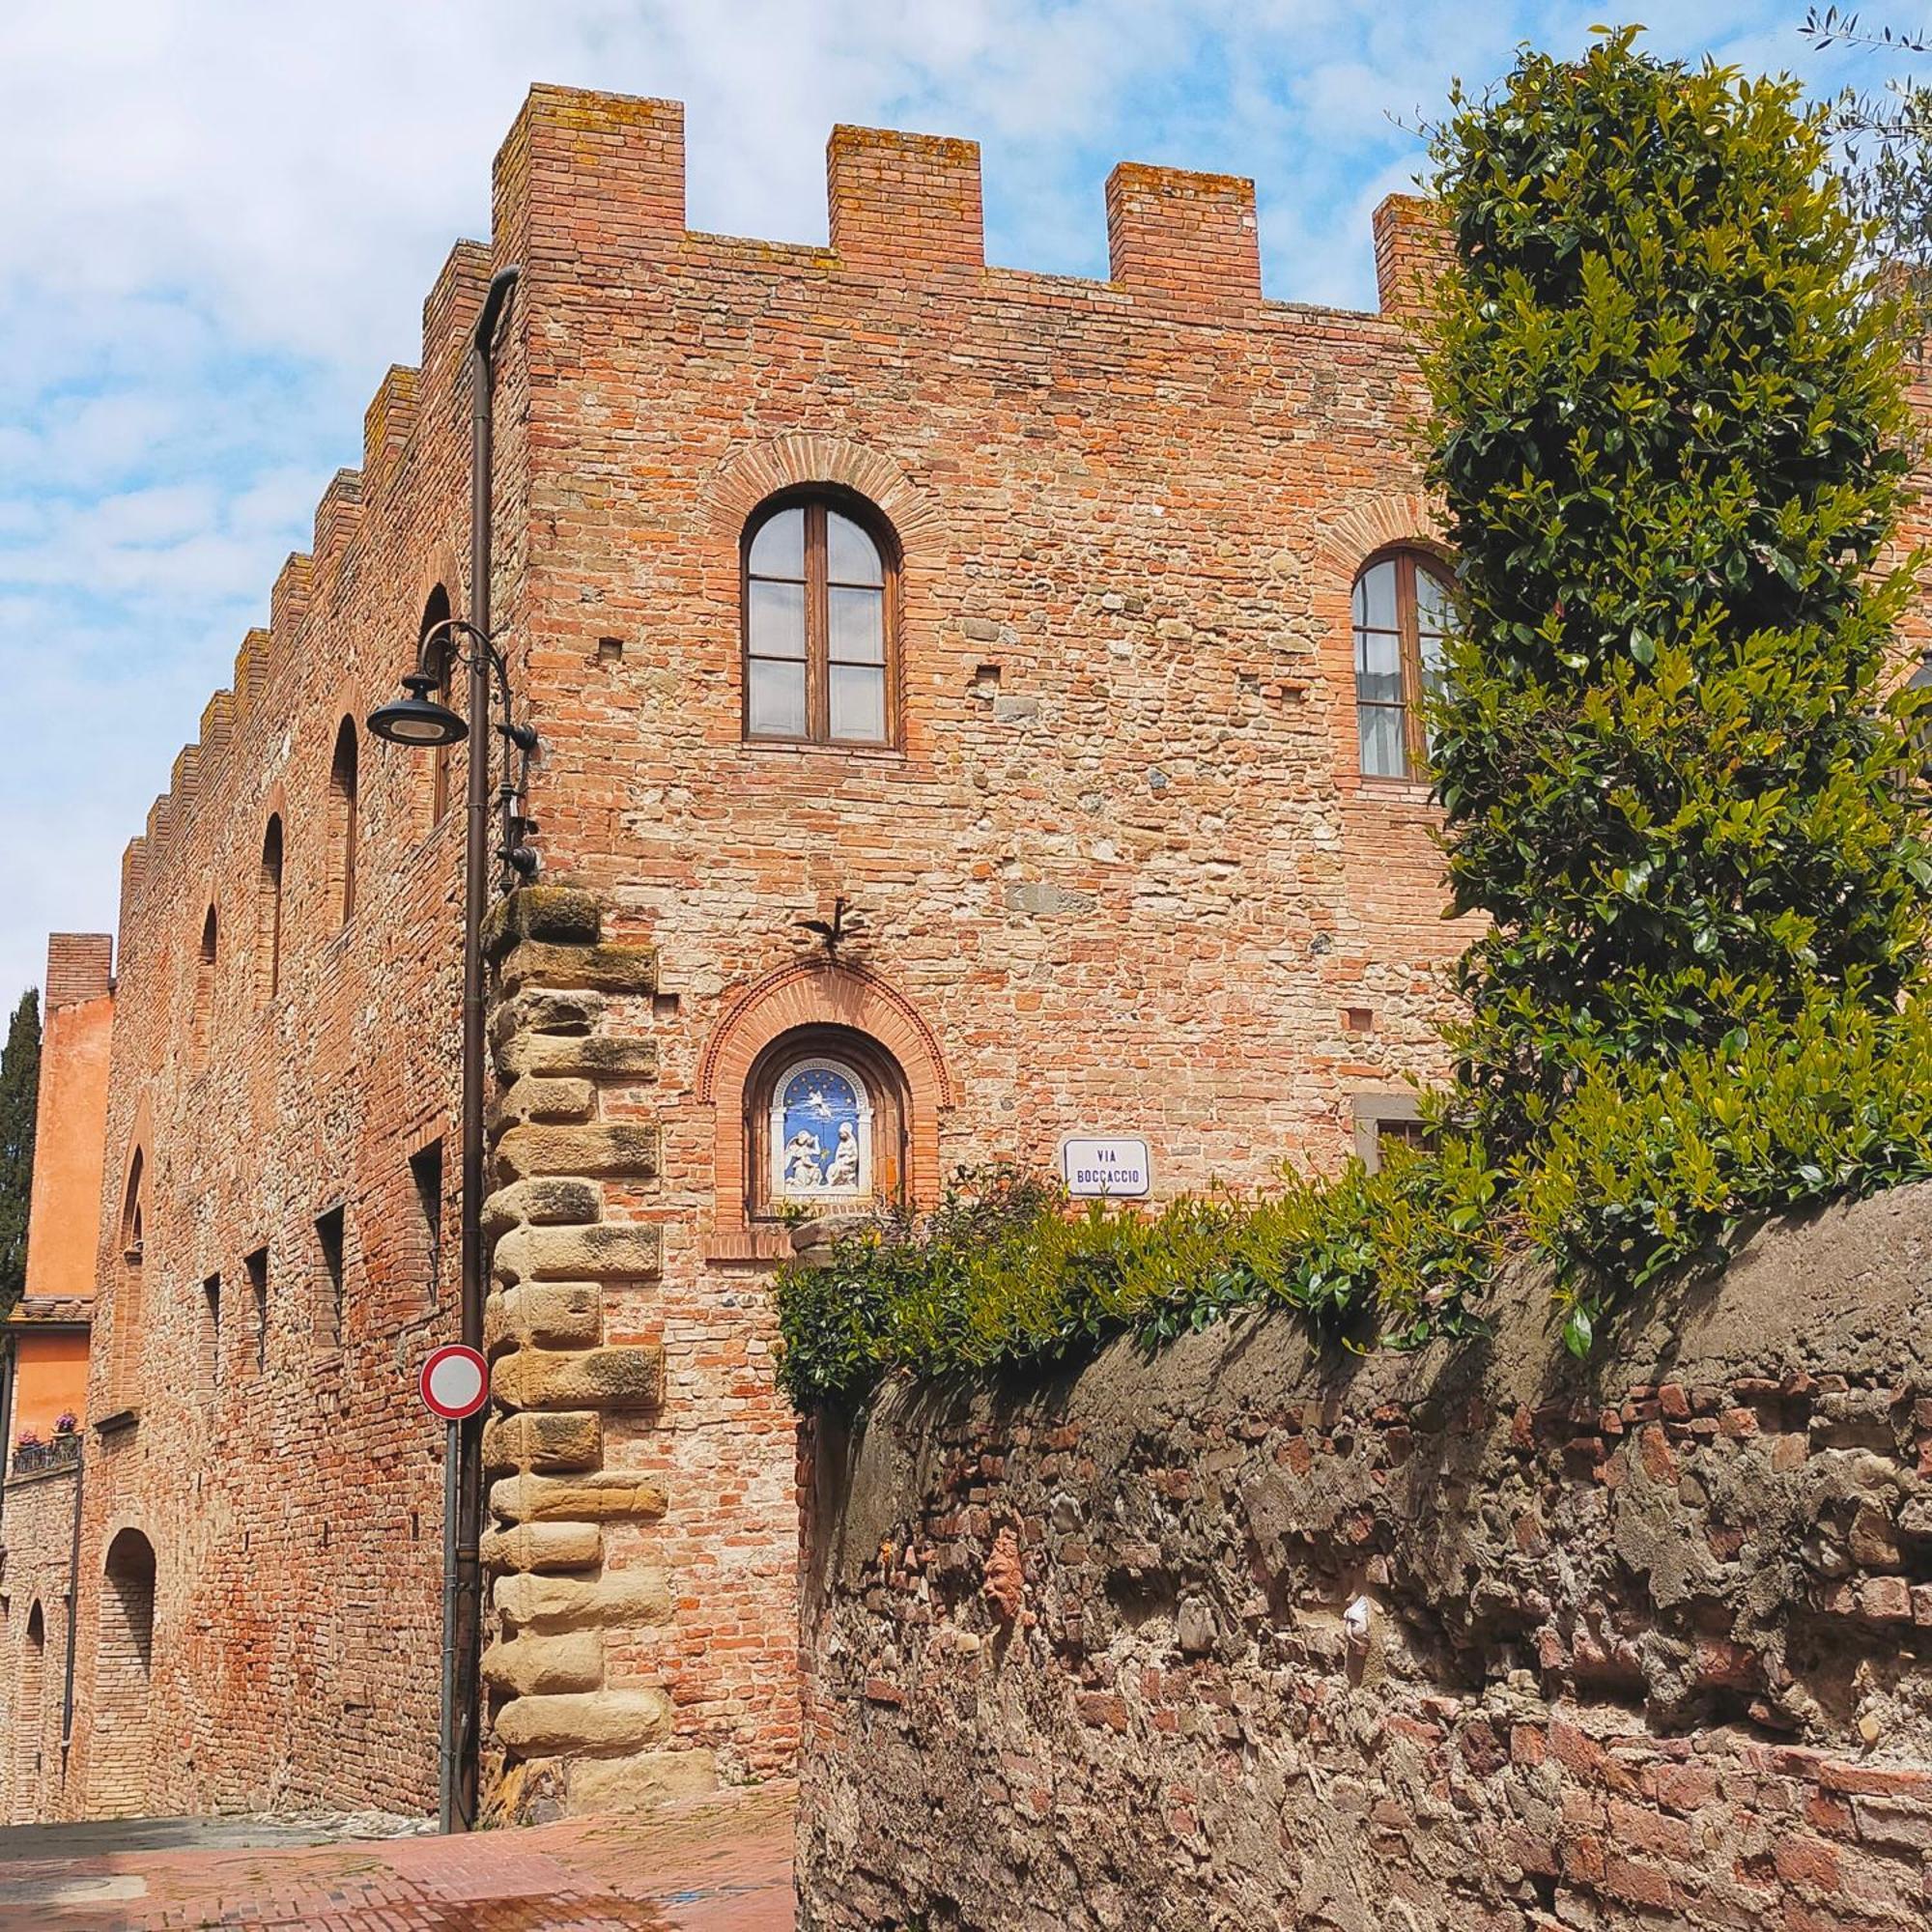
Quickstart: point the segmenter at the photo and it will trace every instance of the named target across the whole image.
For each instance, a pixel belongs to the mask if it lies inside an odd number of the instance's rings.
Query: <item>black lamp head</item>
[[[439,747],[456,744],[468,736],[468,724],[455,711],[430,697],[440,682],[436,677],[419,671],[406,675],[402,681],[410,696],[376,709],[366,721],[370,732],[389,742],[415,747]]]

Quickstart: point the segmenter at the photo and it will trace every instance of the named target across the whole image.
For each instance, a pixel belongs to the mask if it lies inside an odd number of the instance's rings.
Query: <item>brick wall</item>
[[[68,1634],[67,1597],[76,1495],[74,1470],[64,1468],[8,1479],[0,1523],[4,1566],[0,1566],[0,1820],[22,1824],[56,1814],[60,1807],[65,1761],[60,1745]],[[31,1638],[37,1610],[42,1639],[37,1646]]]
[[[805,1927],[1218,1926],[1533,1932],[1655,1925],[1891,1932],[1932,1913],[1932,1343],[1919,1259],[1932,1229],[1932,1191],[1921,1186],[1761,1236],[1720,1283],[1653,1297],[1579,1370],[1556,1345],[1534,1279],[1500,1293],[1490,1342],[1408,1358],[1310,1357],[1298,1325],[1268,1317],[1184,1341],[1151,1360],[1119,1344],[1084,1372],[999,1396],[890,1395],[856,1444],[825,1430],[807,1467],[802,1923]]]

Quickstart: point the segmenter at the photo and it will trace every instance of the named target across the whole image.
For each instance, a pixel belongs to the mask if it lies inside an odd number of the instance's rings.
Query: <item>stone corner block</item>
[[[513,1228],[498,1238],[491,1262],[493,1277],[507,1287],[528,1281],[654,1280],[660,1273],[662,1236],[657,1226],[644,1223],[594,1223],[590,1225],[524,1226]]]
[[[572,1351],[523,1349],[499,1358],[492,1372],[492,1392],[498,1402],[510,1408],[655,1409],[662,1405],[665,1371],[663,1348],[652,1343]]]
[[[594,1349],[603,1339],[602,1292],[596,1283],[528,1282],[507,1290],[492,1291],[485,1304],[485,1352],[493,1359],[506,1350],[535,1346],[568,1350]]]
[[[566,1753],[578,1749],[597,1750],[660,1744],[670,1734],[670,1701],[663,1690],[645,1689],[520,1696],[505,1704],[496,1716],[495,1739],[508,1750],[523,1755],[545,1752]]]
[[[493,1476],[524,1470],[576,1470],[596,1468],[602,1462],[602,1418],[595,1412],[536,1412],[491,1415],[483,1432],[482,1452],[486,1473]]]
[[[552,1634],[521,1634],[507,1640],[490,1645],[482,1654],[481,1668],[485,1680],[498,1691],[514,1697],[596,1690],[603,1684],[604,1643],[598,1632],[586,1630]]]
[[[624,1122],[579,1125],[516,1125],[503,1134],[495,1151],[498,1178],[504,1181],[539,1177],[617,1177],[647,1179],[657,1176],[659,1161],[659,1130],[653,1122]]]
[[[502,954],[497,967],[498,992],[507,997],[530,986],[646,995],[657,991],[657,950],[617,944],[564,945],[525,938]]]
[[[592,893],[566,887],[540,885],[523,887],[497,902],[488,914],[482,933],[486,956],[496,958],[519,944],[532,941],[563,946],[595,946],[602,936],[601,908]]]
[[[632,1472],[604,1470],[572,1476],[516,1475],[493,1484],[489,1497],[490,1510],[499,1522],[512,1524],[567,1523],[587,1525],[610,1520],[662,1517],[668,1503],[662,1487]]]
[[[480,1541],[480,1559],[486,1570],[494,1574],[568,1572],[597,1566],[603,1558],[603,1532],[596,1522],[542,1521],[486,1530]]]
[[[519,1226],[553,1226],[597,1222],[602,1210],[601,1190],[591,1181],[576,1177],[538,1177],[514,1182],[490,1195],[483,1204],[482,1224],[486,1235],[498,1236]]]
[[[646,1810],[664,1804],[709,1795],[720,1787],[714,1754],[704,1749],[648,1751],[621,1757],[580,1758],[571,1762],[566,1773],[567,1811],[578,1815]]]
[[[668,1577],[662,1570],[642,1566],[609,1572],[594,1580],[526,1574],[497,1576],[493,1588],[494,1606],[512,1630],[554,1631],[591,1628],[623,1632],[668,1623],[673,1609]]]

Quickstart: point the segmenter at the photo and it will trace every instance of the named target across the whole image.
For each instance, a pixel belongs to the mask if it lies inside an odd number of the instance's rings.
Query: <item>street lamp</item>
[[[520,810],[536,732],[513,718],[507,668],[491,633],[494,347],[497,324],[521,272],[512,266],[493,278],[468,352],[471,412],[470,620],[444,619],[420,638],[416,668],[402,680],[408,695],[379,708],[366,721],[372,733],[393,744],[431,749],[470,741],[467,779],[461,1072],[461,1342],[479,1352],[483,1348],[484,1038],[482,930],[489,888],[492,686],[501,698],[502,718],[496,730],[505,741],[505,771],[496,795],[502,829],[497,851],[504,890],[535,874],[536,859],[526,840],[534,827]],[[480,1544],[483,1500],[481,1440],[484,1412],[448,1426],[444,1516],[440,1820],[443,1831],[469,1830],[476,1821],[481,1614]],[[467,719],[433,696],[444,681],[431,667],[437,654],[445,668],[461,661],[469,668]]]

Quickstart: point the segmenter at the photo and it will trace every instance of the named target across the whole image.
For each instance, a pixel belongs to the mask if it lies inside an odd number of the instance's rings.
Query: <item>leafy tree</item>
[[[1866,235],[1827,170],[1825,110],[1799,108],[1796,85],[1648,58],[1629,29],[1603,37],[1577,62],[1525,50],[1496,95],[1456,98],[1435,156],[1462,271],[1444,280],[1427,366],[1437,420],[1430,469],[1459,557],[1459,620],[1433,741],[1455,904],[1492,921],[1460,967],[1469,1017],[1453,1030],[1463,1116],[1522,1179],[1546,1157],[1558,1120],[1587,1087],[1602,1134],[1636,1077],[1867,1018],[1884,1029],[1925,991],[1932,855],[1921,830],[1909,696],[1887,697],[1889,652],[1910,574],[1877,572],[1901,498],[1908,424],[1888,311],[1860,273]],[[1636,1201],[1611,1235],[1575,1201],[1571,1259],[1641,1270],[1681,1244],[1670,1203]]]
[[[1932,301],[1932,87],[1908,76],[1893,76],[1878,91],[1848,88],[1833,101],[1829,125],[1840,143],[1840,173],[1852,210],[1872,225],[1875,257],[1897,272],[1897,291],[1905,299],[1913,331],[1922,332]],[[1932,36],[1884,25],[1868,28],[1858,14],[1812,7],[1807,12],[1802,32],[1816,47],[1852,46],[1897,55],[1922,56],[1932,51]]]
[[[28,1215],[35,1145],[42,1035],[38,997],[32,989],[23,994],[12,1016],[4,1050],[0,1052],[0,1319],[17,1302],[24,1289]]]

